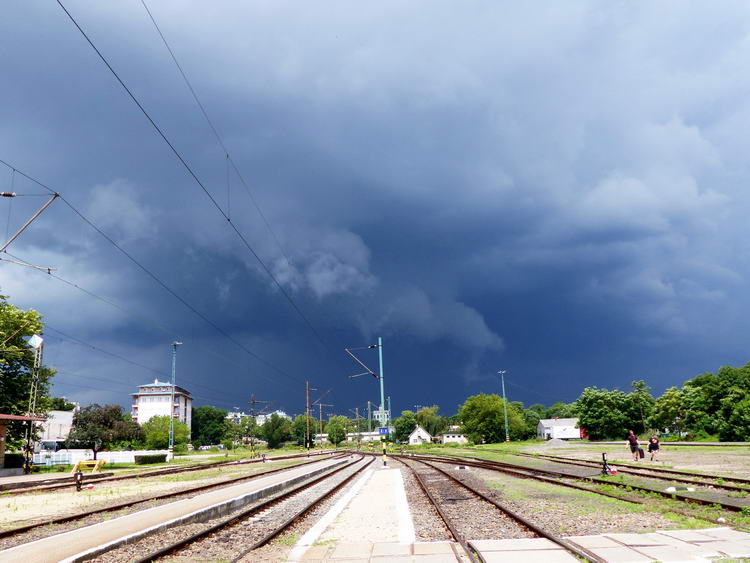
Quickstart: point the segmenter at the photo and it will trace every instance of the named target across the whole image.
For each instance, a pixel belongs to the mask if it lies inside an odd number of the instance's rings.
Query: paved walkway
[[[379,467],[365,473],[316,525],[302,537],[287,558],[288,562],[320,563],[327,562],[383,562],[448,563],[467,560],[460,547],[455,542],[416,542],[400,470]],[[750,558],[750,534],[724,527],[699,530],[672,530],[643,534],[608,534],[592,536],[573,536],[566,538],[572,543],[612,563],[689,562],[705,562],[725,558]],[[556,543],[543,538],[501,540],[483,539],[469,541],[470,545],[486,563],[574,563],[579,560]]]
[[[293,468],[280,473],[258,478],[248,482],[226,487],[185,499],[143,510],[99,523],[52,536],[5,550],[0,552],[0,560],[4,563],[54,563],[108,543],[130,536],[136,536],[147,530],[161,526],[165,523],[226,502],[255,493],[269,487],[341,462],[341,459],[327,459],[313,464]]]

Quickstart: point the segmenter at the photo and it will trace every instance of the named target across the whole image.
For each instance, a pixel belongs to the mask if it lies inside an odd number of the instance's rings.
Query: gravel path
[[[471,468],[460,472],[459,478],[487,494],[520,515],[554,535],[588,535],[614,532],[627,533],[647,532],[657,529],[667,529],[677,527],[676,523],[657,513],[648,511],[638,506],[597,495],[526,479],[517,478],[495,471]],[[445,464],[444,468],[450,470],[451,465]]]
[[[463,537],[470,540],[479,539],[503,539],[536,537],[535,534],[516,522],[497,508],[469,491],[454,483],[434,469],[415,462],[407,462],[412,467],[418,471],[426,485],[437,498],[441,507],[456,529]]]
[[[184,561],[207,561],[230,560],[240,552],[260,539],[278,523],[290,517],[311,499],[341,482],[361,466],[362,462],[335,474],[334,478],[319,483],[299,494],[264,511],[259,515],[244,520],[238,524],[217,532],[182,550],[177,554],[163,560]],[[146,555],[174,542],[198,532],[214,524],[228,519],[252,505],[248,505],[229,514],[204,522],[178,526],[146,537],[132,544],[127,544],[100,556],[92,561],[111,563],[127,562]],[[260,561],[254,553],[249,560]],[[256,506],[268,499],[263,500],[253,504]]]
[[[297,466],[302,460],[246,467],[229,466],[232,468],[210,470],[210,474],[201,472],[193,473],[178,477],[176,476],[160,477],[167,482],[157,483],[150,489],[147,482],[140,485],[136,493],[112,497],[109,493],[102,502],[91,502],[91,506],[77,506],[88,510],[103,508],[127,501],[139,503],[134,506],[92,515],[75,521],[39,527],[17,536],[12,536],[0,539],[0,550],[97,523],[192,496],[196,494],[192,492],[181,492],[187,488],[215,483],[215,487],[200,492],[207,492],[223,486],[222,482],[245,475],[249,479],[278,468]],[[33,496],[37,506],[46,506],[49,499],[47,494]],[[140,502],[141,500],[157,494],[166,494],[172,492],[168,497]],[[56,498],[64,493],[52,493]],[[76,514],[78,511],[69,511],[67,514]],[[30,520],[21,524],[32,523],[36,520]],[[53,514],[55,518],[66,514]],[[58,499],[51,501],[56,504]]]

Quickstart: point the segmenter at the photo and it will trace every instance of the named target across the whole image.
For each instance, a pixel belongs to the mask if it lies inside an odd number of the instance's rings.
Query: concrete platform
[[[256,498],[266,496],[276,489],[284,487],[346,462],[341,459],[327,459],[301,467],[295,467],[283,472],[259,478],[249,482],[226,487],[185,499],[147,509],[89,526],[66,532],[1,551],[0,560],[4,563],[52,563],[69,560],[74,561],[84,553],[93,554],[105,546],[119,543],[126,539],[135,539],[156,530],[184,521],[195,521],[220,515],[227,509],[237,508]]]

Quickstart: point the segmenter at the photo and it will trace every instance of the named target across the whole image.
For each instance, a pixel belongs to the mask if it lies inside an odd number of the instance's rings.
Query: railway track
[[[477,502],[494,507],[495,511],[503,515],[503,519],[514,523],[516,527],[523,530],[522,537],[540,537],[545,538],[559,545],[573,555],[593,563],[604,563],[603,559],[591,552],[573,545],[563,538],[555,536],[456,476],[421,457],[409,457],[398,455],[393,456],[413,471],[422,489],[430,500],[455,539],[462,547],[472,561],[480,560],[468,544],[467,533],[462,531],[461,516],[466,514],[466,510],[478,510]],[[420,464],[428,468],[426,475],[419,472],[412,464]],[[470,495],[469,497],[455,497],[456,488]],[[493,518],[489,516],[482,516],[482,520]],[[445,463],[452,463],[444,459],[438,461]],[[465,506],[455,506],[458,502]],[[495,529],[493,533],[495,538],[497,533]],[[497,514],[493,520],[497,521]],[[471,507],[466,505],[471,502]]]
[[[266,544],[298,521],[325,499],[334,494],[370,465],[375,460],[360,456],[342,467],[334,469],[312,480],[301,484],[250,507],[244,508],[229,515],[206,522],[165,530],[147,537],[135,544],[126,545],[98,556],[95,561],[136,561],[141,563],[166,559],[173,555],[180,557],[196,557],[201,560],[239,561]]]
[[[698,473],[657,467],[639,467],[621,462],[611,464],[616,465],[619,473],[639,475],[646,477],[663,476],[669,475],[672,481],[703,486],[711,486],[733,491],[750,492],[750,479],[727,476],[711,476]],[[510,455],[535,459],[544,459],[563,464],[590,467],[601,467],[601,462],[541,454],[514,453]],[[738,486],[728,485],[735,482]]]
[[[263,463],[265,461],[275,461],[308,457],[308,453],[297,454],[267,458],[260,458],[249,460],[236,460],[177,467],[167,468],[124,475],[116,475],[109,477],[94,477],[90,474],[84,475],[83,482],[89,481],[97,483],[126,480],[196,471],[228,466]],[[14,495],[48,491],[73,487],[72,478],[62,483],[63,479],[53,479],[54,483],[40,485],[39,482],[32,481],[21,483],[6,484],[5,487],[14,487],[3,489],[0,484],[0,492],[5,495]],[[309,456],[318,458],[334,454],[332,451],[310,453]]]
[[[272,469],[250,475],[246,475],[198,486],[191,487],[177,491],[173,491],[148,497],[119,503],[109,506],[33,523],[7,530],[0,531],[0,539],[12,538],[11,542],[5,541],[0,549],[4,549],[23,542],[23,535],[38,529],[49,526],[50,535],[58,534],[78,526],[72,526],[61,528],[62,524],[76,523],[89,517],[134,507],[141,504],[151,503],[165,500],[171,502],[193,494],[206,491],[263,477],[287,470],[293,467],[298,467],[316,462],[320,459],[312,459],[295,465]],[[340,457],[347,454],[343,453],[333,457]],[[88,525],[93,522],[87,522],[80,525]],[[38,535],[33,539],[40,539]]]
[[[725,510],[736,512],[743,512],[750,504],[728,502],[729,497],[719,496],[709,499],[694,496],[685,491],[668,492],[655,486],[646,486],[631,482],[621,482],[602,477],[569,473],[549,468],[531,467],[503,462],[470,457],[449,456],[449,459],[458,460],[468,465],[482,463],[484,468],[508,472],[512,471],[519,475],[523,473],[530,477],[536,477],[540,476],[557,478],[555,482],[562,485],[558,478],[581,480],[600,485],[607,485],[625,489],[636,490],[646,493],[656,494],[666,498],[678,500],[688,503],[702,504],[708,506],[718,506]],[[423,459],[430,459],[434,461],[446,461],[439,457],[419,456]],[[602,495],[603,491],[587,489]],[[649,477],[656,480],[656,477]]]

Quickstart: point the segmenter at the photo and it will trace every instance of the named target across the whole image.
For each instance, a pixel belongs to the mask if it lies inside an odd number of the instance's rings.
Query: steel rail
[[[474,462],[461,459],[461,462],[468,466],[481,468],[499,472],[522,478],[526,478],[540,481],[556,485],[572,488],[626,502],[646,506],[645,502],[641,500],[629,498],[571,483],[534,474],[493,465],[495,462],[488,460],[483,460]],[[698,515],[679,509],[668,507],[664,511],[707,522],[716,525],[724,525],[726,522],[704,516]],[[423,456],[440,463],[453,463],[456,459],[443,460],[436,456]],[[750,528],[736,524],[732,524],[733,528],[744,531],[750,531]],[[567,478],[578,478],[573,476],[567,476]]]
[[[304,457],[309,457],[307,453],[290,455],[248,460],[236,460],[216,462],[182,467],[175,467],[124,475],[118,475],[96,478],[92,474],[84,475],[84,481],[93,481],[97,483],[140,478],[203,470],[232,465],[240,465],[260,463],[270,460],[274,461]],[[53,490],[74,486],[69,482],[43,486],[39,486],[31,482],[24,482],[23,485],[5,489],[0,484],[0,493],[13,495]],[[333,455],[334,451],[309,454],[316,456]],[[61,478],[54,481],[61,481]]]
[[[437,471],[494,506],[536,534],[557,544],[575,555],[593,563],[606,563],[606,561],[592,552],[584,548],[580,548],[573,545],[571,543],[548,532],[509,508],[503,505],[459,479],[453,475],[429,462],[418,458],[412,458],[415,460],[431,467]]]
[[[355,476],[359,474],[372,464],[377,458],[373,455],[372,459],[340,483],[328,491],[320,495],[306,506],[284,522],[276,530],[272,531],[236,557],[232,559],[233,563],[240,561],[245,556],[252,551],[265,545],[284,531],[310,511],[319,503],[323,501],[338,491],[351,481]],[[359,461],[364,460],[364,456]]]
[[[469,546],[463,535],[456,529],[451,520],[441,507],[438,501],[428,489],[420,474],[403,459],[398,460],[411,470],[422,490],[428,498],[438,513],[456,542],[460,545],[471,561],[480,561]]]
[[[147,563],[171,554],[215,532],[232,525],[273,505],[283,501],[308,488],[360,462],[364,458],[360,459],[330,471],[321,476],[297,486],[283,493],[251,507],[243,510],[235,515],[225,519],[187,537],[172,543],[139,559],[133,560],[137,563]]]
[[[619,472],[638,474],[637,471],[650,471],[656,473],[687,476],[697,478],[717,480],[721,480],[750,485],[750,479],[745,479],[736,477],[703,475],[698,473],[668,469],[656,467],[637,467],[627,463],[619,462],[611,462],[617,464]],[[590,460],[580,460],[544,454],[513,453],[509,455],[533,458],[540,458],[567,464],[586,466],[601,466],[601,462]],[[750,490],[746,487],[737,487],[729,485],[719,484],[714,485],[710,483],[672,478],[674,481],[698,484],[704,485],[708,484],[714,486],[731,490],[749,492]]]
[[[522,469],[526,471],[542,474],[551,475],[572,479],[586,480],[597,484],[614,486],[624,488],[630,487],[632,489],[657,494],[666,498],[677,499],[689,503],[693,503],[711,506],[718,505],[727,510],[738,512],[742,511],[747,505],[727,504],[727,503],[714,500],[707,500],[696,497],[689,496],[676,492],[672,493],[631,483],[620,483],[602,478],[591,476],[580,476],[549,469],[533,468],[511,464],[504,462],[489,460],[482,460],[478,458],[468,458],[489,463],[499,467],[505,467],[513,469]]]
[[[8,530],[0,531],[0,539],[21,534],[40,527],[55,524],[60,524],[77,520],[96,514],[114,511],[150,501],[178,496],[236,483],[242,481],[250,480],[314,463],[321,460],[315,459],[290,466],[274,469],[251,475],[246,475],[230,479],[180,490],[136,500],[128,501],[105,507],[34,523]]]

